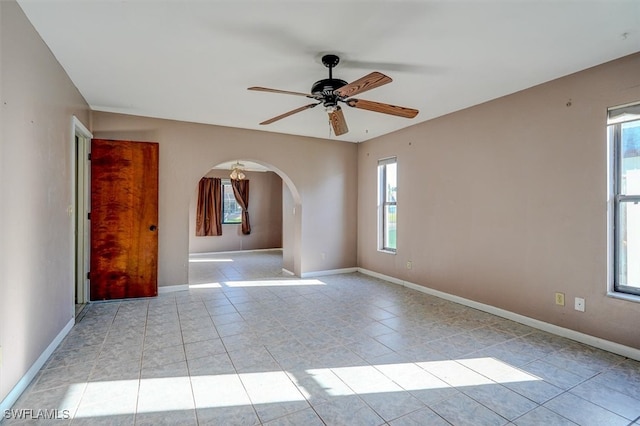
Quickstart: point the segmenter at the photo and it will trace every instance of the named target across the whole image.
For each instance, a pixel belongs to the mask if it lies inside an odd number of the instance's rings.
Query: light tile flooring
[[[189,425],[253,425],[447,425],[621,425],[640,424],[640,363],[481,312],[357,273],[311,279],[288,278],[281,273],[281,252],[271,252],[191,256],[190,275],[194,286],[188,291],[161,294],[158,298],[92,304],[15,405],[14,409],[61,410],[56,424]],[[31,423],[7,419],[6,424]]]

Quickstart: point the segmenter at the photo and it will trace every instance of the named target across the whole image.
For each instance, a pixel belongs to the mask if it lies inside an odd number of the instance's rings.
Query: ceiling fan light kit
[[[230,174],[230,178],[234,180],[241,180],[245,179],[246,175],[244,173],[244,165],[238,162],[236,162],[236,163],[232,165],[232,169]]]
[[[329,70],[329,78],[320,80],[313,84],[310,93],[295,92],[254,86],[248,88],[248,90],[268,92],[308,97],[315,100],[316,102],[295,109],[260,123],[262,125],[266,125],[302,111],[313,108],[321,103],[325,108],[335,135],[339,136],[348,132],[348,127],[342,109],[338,103],[341,102],[351,107],[407,118],[413,118],[418,114],[418,110],[389,104],[352,98],[353,96],[389,83],[393,80],[382,73],[375,71],[353,82],[349,83],[343,80],[333,78],[332,70],[341,61],[337,55],[327,54],[322,57],[322,62]]]

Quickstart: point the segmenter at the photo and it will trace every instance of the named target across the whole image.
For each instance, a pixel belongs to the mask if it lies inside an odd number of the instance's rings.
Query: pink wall
[[[240,224],[222,224],[223,232],[221,236],[199,237],[195,235],[195,223],[197,199],[197,186],[193,188],[193,192],[189,207],[189,253],[195,253],[280,248],[282,247],[282,205],[282,179],[276,174],[272,172],[254,172],[246,171],[246,175],[250,182],[249,214],[251,227],[251,235],[242,235]],[[204,176],[229,179],[229,171],[213,169]]]
[[[640,349],[640,336],[637,326],[640,316],[640,304],[607,297],[607,172],[606,113],[608,107],[640,100],[640,54],[636,54],[471,108],[448,115],[360,144],[358,155],[358,264],[363,268]],[[376,248],[376,167],[378,159],[397,155],[399,175],[398,206],[398,248],[396,256],[379,252]],[[586,313],[573,310],[574,297],[586,298]],[[566,293],[567,306],[563,307],[554,304],[554,292]],[[412,270],[406,268],[406,261],[412,261]]]
[[[2,0],[0,4],[0,50],[2,58],[1,89],[0,200],[0,343],[2,349],[2,362],[0,366],[0,402],[4,399],[74,316],[73,217],[66,210],[74,205],[73,174],[72,115],[89,126],[89,107],[15,2]]]
[[[276,172],[283,180],[293,195],[297,213],[292,220],[293,244],[300,248],[293,251],[295,274],[351,267],[356,266],[356,219],[357,177],[357,145],[340,141],[302,137],[265,132],[101,112],[92,112],[94,137],[105,138],[154,141],[159,143],[159,286],[187,284],[188,268],[190,205],[197,183],[214,165],[239,159],[256,162]]]

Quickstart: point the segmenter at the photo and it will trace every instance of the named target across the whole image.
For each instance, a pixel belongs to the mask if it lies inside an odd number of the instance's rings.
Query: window
[[[397,159],[395,157],[378,161],[378,186],[379,194],[378,198],[379,226],[378,238],[380,250],[392,252],[396,252],[397,246],[397,235],[396,231],[397,225]]]
[[[636,295],[640,295],[640,103],[623,107],[613,108],[608,111],[608,134],[611,163],[611,195],[610,200],[613,216],[611,234],[613,257],[613,288],[615,292]]]
[[[222,224],[240,224],[242,221],[242,209],[237,203],[231,183],[230,179],[222,179],[222,197],[223,203],[222,207],[223,217]]]

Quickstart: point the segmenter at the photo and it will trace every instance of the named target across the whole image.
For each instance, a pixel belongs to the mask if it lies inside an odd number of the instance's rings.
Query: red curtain
[[[217,178],[202,178],[199,183],[197,207],[196,212],[196,236],[217,236],[222,235],[222,208],[221,185],[221,179]]]
[[[242,233],[246,235],[251,234],[251,226],[250,226],[248,209],[249,203],[249,180],[240,180],[232,179],[231,184],[234,191],[234,194],[237,202],[242,209]]]

